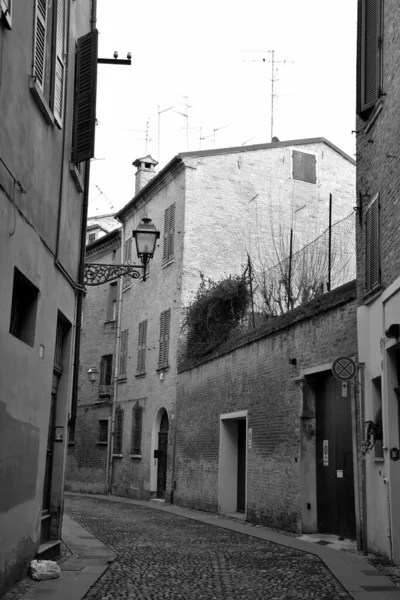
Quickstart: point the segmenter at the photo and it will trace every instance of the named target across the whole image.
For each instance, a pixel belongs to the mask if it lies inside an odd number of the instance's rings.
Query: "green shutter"
[[[34,75],[36,78],[37,83],[42,91],[43,91],[45,76],[46,41],[47,23],[47,0],[36,0],[35,21],[34,55]]]
[[[76,61],[75,86],[75,99],[73,135],[72,162],[77,163],[88,160],[94,157],[95,131],[96,97],[97,75],[97,56],[98,34],[96,30],[80,38],[77,40]]]
[[[168,310],[161,313],[160,320],[160,333],[159,356],[159,368],[164,368],[168,366],[169,341],[170,325],[170,318],[171,312],[169,308]]]

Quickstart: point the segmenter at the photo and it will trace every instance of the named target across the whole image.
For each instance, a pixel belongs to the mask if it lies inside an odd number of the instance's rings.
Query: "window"
[[[75,444],[75,439],[76,429],[75,422],[68,425],[68,444],[72,444],[71,445]]]
[[[119,374],[119,378],[126,378],[127,370],[127,362],[128,340],[128,334],[129,330],[127,329],[121,332],[120,351]]]
[[[112,262],[116,262],[116,252],[117,252],[115,248],[112,252]]]
[[[131,455],[141,455],[141,449],[142,427],[142,420],[143,408],[137,405],[132,408],[132,421],[131,444]]]
[[[39,290],[16,268],[14,268],[14,274],[13,291],[11,309],[10,327],[9,332],[14,336],[30,346],[34,346],[37,307]]]
[[[124,248],[124,264],[128,265],[131,264],[132,260],[132,238],[129,238],[129,239],[125,241]],[[124,275],[123,278],[123,287],[128,287],[131,283],[131,279],[130,275]]]
[[[365,277],[365,283],[366,291],[368,292],[380,285],[381,279],[380,256],[380,199],[378,195],[369,206],[366,212],[366,254]]]
[[[165,210],[164,219],[164,230],[163,253],[163,261],[167,261],[171,259],[174,255],[174,240],[175,218],[175,204],[173,204]]]
[[[56,336],[55,350],[53,367],[61,373],[63,366],[63,349],[64,341],[66,334],[66,328],[60,320],[58,319],[57,323]]]
[[[104,419],[106,420],[99,420],[99,434],[98,443],[103,444],[107,443],[108,441],[108,419]]]
[[[10,29],[11,31],[12,27],[12,16],[13,0],[0,0],[0,16],[6,28]]]
[[[316,182],[316,159],[315,155],[293,150],[292,158],[293,162],[293,179],[301,180],[302,181],[315,184]]]
[[[117,284],[118,283],[114,282],[109,285],[108,304],[106,317],[107,321],[114,321],[117,316]]]
[[[382,79],[382,0],[358,0],[358,38],[357,61],[357,114],[366,120],[381,95]]]
[[[145,373],[146,344],[147,334],[147,320],[140,323],[139,322],[138,345],[137,368],[137,375],[144,375]]]
[[[96,233],[91,233],[90,235],[89,233],[88,240],[88,244],[89,244],[93,243],[96,239]]]
[[[122,449],[123,427],[123,410],[119,407],[117,407],[115,415],[114,438],[114,442],[113,453],[118,455],[122,454]]]
[[[382,388],[381,377],[379,377],[372,379],[372,401],[374,417],[373,420],[376,426],[376,435],[374,447],[374,452],[375,458],[384,458],[383,449],[383,435],[382,412]]]
[[[158,369],[168,368],[168,358],[169,342],[170,322],[171,310],[169,309],[161,313],[160,320],[160,329],[159,352],[159,356]]]
[[[108,386],[112,384],[112,371],[113,355],[105,355],[101,357],[100,374],[100,385]]]
[[[65,0],[56,0],[52,2],[48,0],[35,0],[34,48],[33,65],[33,84],[32,89],[37,97],[48,104],[45,110],[50,109],[58,126],[62,126],[64,109],[65,81],[65,70],[66,46],[67,42],[66,36],[67,13]]]

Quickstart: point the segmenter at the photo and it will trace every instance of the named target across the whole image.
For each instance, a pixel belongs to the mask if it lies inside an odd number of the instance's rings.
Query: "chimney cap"
[[[152,155],[148,155],[146,156],[141,158],[137,158],[132,164],[136,167],[140,167],[141,165],[141,163],[149,163],[154,166],[158,165],[158,161],[157,161],[150,156]]]

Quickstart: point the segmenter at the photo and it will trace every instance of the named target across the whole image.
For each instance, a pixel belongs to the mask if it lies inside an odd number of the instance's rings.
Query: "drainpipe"
[[[115,352],[114,376],[113,389],[113,394],[110,429],[109,442],[107,453],[106,481],[107,493],[111,495],[112,487],[113,463],[113,449],[115,429],[115,417],[117,400],[118,388],[119,362],[119,350],[121,330],[122,311],[123,293],[122,278],[120,278],[118,305],[117,330]],[[121,263],[124,264],[124,242],[125,236],[124,225],[121,220],[122,225],[121,230]]]
[[[386,495],[388,510],[388,524],[387,535],[389,543],[390,561],[392,565],[393,563],[393,547],[391,531],[391,514],[390,491],[390,482],[388,477],[383,477],[383,481],[386,487]]]
[[[363,533],[362,542],[362,548],[364,556],[368,555],[367,530],[367,505],[366,482],[366,457],[364,453],[361,458],[362,464],[362,503],[363,525],[362,529]],[[364,365],[359,365],[358,375],[359,377],[360,401],[360,426],[361,442],[365,443],[365,404],[364,381]]]
[[[86,253],[86,234],[88,207],[90,172],[90,159],[85,162],[84,186],[81,219],[81,232],[80,239],[81,243],[80,250],[80,256],[78,272],[78,284],[82,287],[77,292],[75,338],[72,390],[71,409],[71,414],[68,425],[74,428],[76,421],[78,397],[79,370],[80,362],[80,352],[82,319],[82,312],[84,288],[84,273]],[[96,25],[97,5],[97,0],[92,0],[91,15],[91,32],[95,29]]]

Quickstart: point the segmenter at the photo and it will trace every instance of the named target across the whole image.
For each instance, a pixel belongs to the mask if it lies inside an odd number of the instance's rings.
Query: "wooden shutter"
[[[41,90],[43,91],[45,76],[46,41],[47,23],[47,8],[48,0],[36,0],[35,21],[34,57],[34,75],[36,78],[37,83]]]
[[[119,377],[121,378],[125,378],[127,373],[127,362],[128,340],[128,334],[129,330],[127,329],[121,332],[120,350],[120,354]]]
[[[75,76],[75,98],[73,132],[72,153],[72,162],[77,163],[88,160],[94,157],[95,129],[96,99],[97,75],[97,58],[98,32],[95,30],[77,40]]]
[[[164,261],[168,259],[169,236],[170,228],[170,208],[165,209],[164,218],[164,229],[163,250],[163,259]]]
[[[137,370],[137,374],[144,374],[145,372],[146,345],[147,337],[147,319],[139,324],[138,345]]]
[[[139,406],[135,406],[132,410],[132,425],[131,448],[131,453],[135,455],[141,455],[141,448],[142,426],[142,422],[143,408]]]
[[[171,312],[169,308],[168,310],[161,313],[160,320],[160,333],[159,356],[159,368],[164,368],[168,366],[169,337],[170,327],[170,314]]]
[[[112,377],[112,355],[106,355],[102,357],[101,361],[100,384],[103,385],[111,385]]]
[[[376,103],[379,97],[381,80],[381,32],[382,0],[359,0],[358,7],[358,78],[357,82],[358,86],[357,103],[358,114],[362,114],[372,108]]]
[[[175,204],[170,205],[169,223],[169,227],[168,248],[168,258],[172,258],[174,254],[174,240],[175,218]]]
[[[65,0],[57,0],[56,5],[55,37],[54,78],[53,101],[53,106],[54,114],[61,123],[63,116],[64,93],[65,71],[65,56],[66,52],[65,48],[66,44],[66,13]]]
[[[123,427],[123,411],[119,406],[116,410],[115,416],[114,433],[114,437],[113,454],[122,454],[122,449]]]
[[[104,420],[99,420],[99,440],[97,440],[101,443],[106,443],[108,440],[108,420],[102,419]]]
[[[316,159],[315,155],[293,150],[293,178],[299,180],[311,183],[316,183]]]
[[[381,280],[380,255],[380,201],[378,197],[370,206],[366,213],[366,276],[365,283],[367,292],[373,289],[380,284]]]
[[[130,238],[124,242],[124,264],[128,265],[132,263],[132,238]],[[123,287],[129,286],[131,282],[131,278],[130,275],[124,275],[123,278]]]

